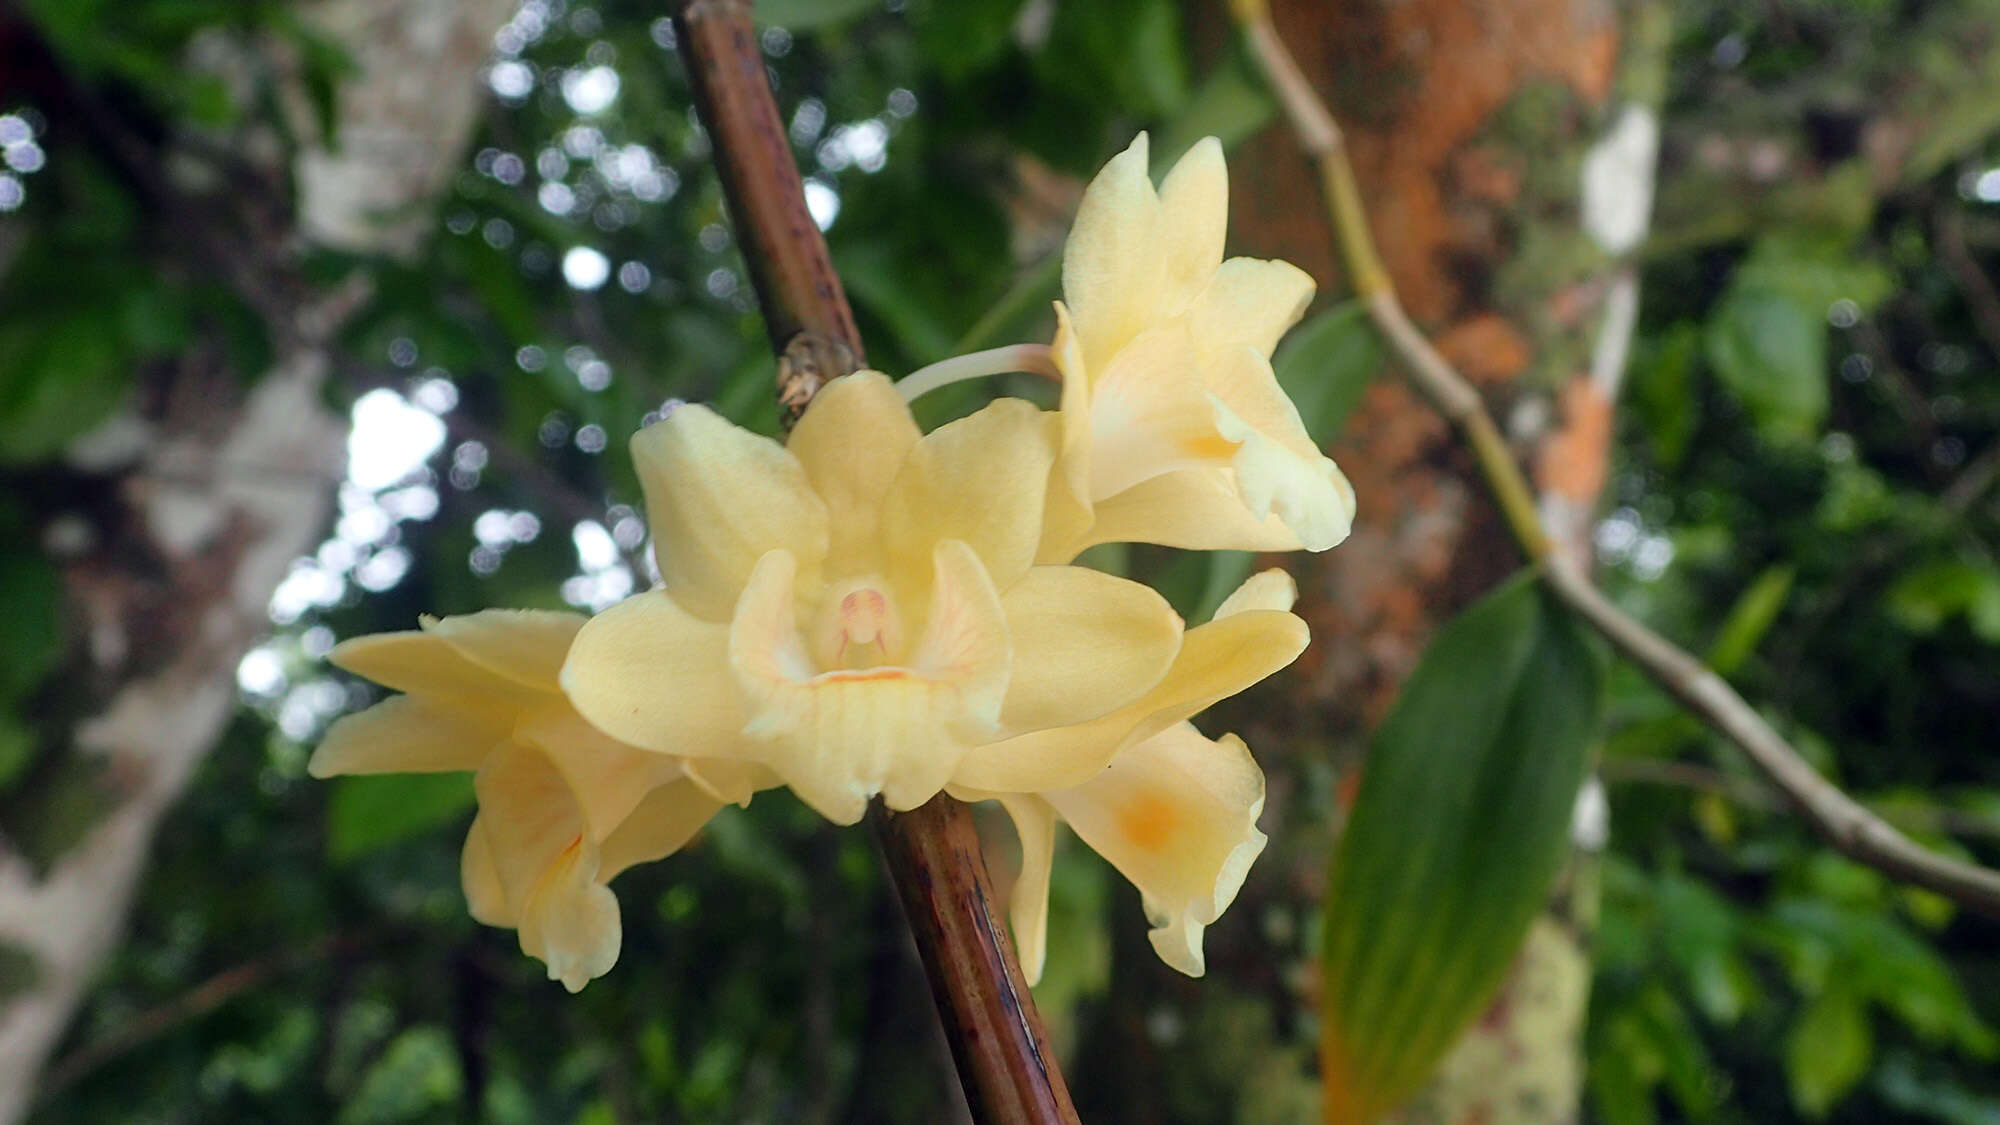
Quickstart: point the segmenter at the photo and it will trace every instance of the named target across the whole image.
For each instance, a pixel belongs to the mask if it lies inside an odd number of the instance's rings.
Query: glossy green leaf
[[[1289,334],[1274,356],[1273,365],[1279,382],[1296,405],[1310,435],[1323,445],[1335,440],[1383,361],[1383,343],[1359,301],[1350,301],[1310,319]]]
[[[475,803],[471,773],[374,775],[339,778],[329,803],[327,851],[333,862],[347,862],[369,852],[411,838],[459,819]]]
[[[1324,921],[1323,1061],[1330,1121],[1372,1122],[1414,1092],[1499,985],[1568,850],[1572,808],[1600,722],[1601,669],[1574,622],[1525,574],[1478,603],[1440,631],[1376,735],[1351,817],[1334,858]]]
[[[1820,1119],[1854,1087],[1866,1073],[1873,1057],[1874,1041],[1865,1006],[1857,995],[1838,985],[1815,998],[1792,1026],[1786,1043],[1785,1066],[1794,1105],[1807,1116]]]

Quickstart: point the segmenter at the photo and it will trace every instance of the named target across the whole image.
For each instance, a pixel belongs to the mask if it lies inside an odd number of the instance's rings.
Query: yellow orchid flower
[[[605,884],[630,864],[661,858],[680,848],[727,801],[747,801],[757,778],[732,763],[696,763],[619,744],[586,724],[559,690],[558,672],[585,617],[567,613],[491,610],[467,616],[423,620],[423,630],[358,637],[334,648],[333,663],[402,693],[333,723],[307,765],[312,776],[473,770],[479,809],[464,845],[461,874],[471,913],[481,923],[517,929],[523,951],[546,962],[549,976],[573,992],[608,971],[617,958],[622,936],[617,901]]]
[[[1307,645],[1307,625],[1290,612],[1297,588],[1286,573],[1272,569],[1250,578],[1218,608],[1213,621],[1187,631],[1181,653],[1161,683],[1139,700],[1088,724],[1041,732],[981,748],[968,755],[950,792],[964,801],[997,800],[1012,818],[1022,845],[1022,870],[1010,902],[1010,920],[1024,971],[1032,984],[1045,962],[1049,883],[1056,821],[1061,819],[1139,888],[1153,931],[1150,938],[1164,962],[1193,977],[1203,974],[1202,933],[1231,902],[1266,839],[1255,825],[1264,800],[1264,777],[1240,739],[1208,740],[1185,720],[1289,664]],[[1052,778],[1056,785],[1036,789],[1033,782]]]
[[[1087,188],[1064,250],[1063,289],[1052,359],[1061,376],[1062,446],[1041,560],[1066,561],[1095,542],[1140,541],[1194,549],[1324,550],[1346,538],[1355,509],[1352,488],[1332,461],[1319,453],[1268,360],[1279,338],[1303,313],[1315,290],[1310,276],[1286,262],[1222,257],[1227,214],[1227,177],[1220,142],[1207,137],[1183,155],[1156,191],[1148,175],[1148,140],[1143,132],[1127,150],[1112,159]]]
[[[1203,932],[1231,904],[1267,839],[1255,826],[1265,800],[1264,776],[1242,741],[1231,734],[1211,741],[1185,721],[1126,748],[1094,777],[1078,786],[1036,794],[994,794],[1013,822],[1022,844],[1022,868],[1011,898],[1010,919],[1024,973],[1031,984],[1039,980],[1046,958],[1046,928],[1056,820],[1063,821],[1140,890],[1154,948],[1165,963],[1188,976],[1204,974]]]
[[[828,384],[783,445],[740,429],[700,406],[685,406],[632,440],[666,588],[632,597],[593,618],[578,635],[560,678],[573,704],[593,725],[634,746],[765,766],[829,821],[853,824],[878,792],[893,809],[915,808],[943,789],[969,750],[1007,737],[1095,720],[1141,697],[1165,675],[1181,643],[1181,621],[1158,595],[1142,585],[1079,567],[1034,565],[1059,423],[1026,402],[1005,399],[923,436],[890,380],[864,371]]]

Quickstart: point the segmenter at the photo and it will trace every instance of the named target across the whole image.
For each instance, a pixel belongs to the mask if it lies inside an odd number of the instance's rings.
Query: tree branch
[[[803,203],[803,188],[786,131],[770,92],[749,0],[682,0],[676,19],[679,43],[688,67],[699,116],[706,129],[747,268],[758,293],[771,345],[781,356],[779,397],[794,421],[823,381],[850,373],[862,364],[864,352],[849,306],[818,227]]]
[[[1790,812],[1790,801],[1776,789],[1747,775],[1731,774],[1697,762],[1642,756],[1625,756],[1604,760],[1598,771],[1606,784],[1649,784],[1720,796],[1734,804],[1760,813]],[[2000,821],[1965,809],[1938,804],[1907,804],[1900,801],[1873,802],[1876,813],[1906,831],[2000,840]]]
[[[1301,145],[1318,163],[1333,222],[1359,295],[1416,389],[1449,420],[1473,450],[1483,479],[1520,550],[1539,567],[1549,590],[1694,715],[1736,743],[1751,761],[1830,845],[1855,860],[1941,894],[1977,912],[2000,919],[2000,873],[1944,856],[1912,841],[1817,773],[1739,694],[1703,664],[1616,607],[1550,545],[1537,516],[1530,487],[1473,386],[1432,347],[1403,312],[1390,280],[1375,261],[1372,239],[1337,124],[1296,65],[1272,24],[1265,0],[1232,0],[1232,9],[1268,82],[1275,88]]]
[[[864,355],[861,341],[823,239],[805,207],[801,181],[768,85],[748,0],[682,0],[675,17],[679,43],[691,75],[698,110],[710,140],[779,365],[779,398],[795,419],[821,384],[856,369]],[[871,809],[892,879],[899,889],[975,1119],[995,1123],[1073,1122],[1077,1120],[1010,942],[996,919],[993,896],[968,808],[941,794],[922,808],[897,815]]]

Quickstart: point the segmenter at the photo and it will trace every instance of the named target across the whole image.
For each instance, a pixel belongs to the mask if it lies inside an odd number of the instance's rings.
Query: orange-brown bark
[[[1582,379],[1580,364],[1551,357],[1587,354],[1602,299],[1603,281],[1573,268],[1533,277],[1509,271],[1538,225],[1578,235],[1574,172],[1550,187],[1550,167],[1569,167],[1601,128],[1620,62],[1622,10],[1605,0],[1506,0],[1476,5],[1429,0],[1331,5],[1307,0],[1277,0],[1271,5],[1278,29],[1343,125],[1380,252],[1407,309],[1455,366],[1488,392],[1504,421],[1521,398],[1552,395],[1551,380]],[[1385,381],[1370,389],[1333,452],[1356,486],[1360,507],[1353,540],[1320,561],[1303,610],[1323,638],[1304,694],[1311,710],[1347,729],[1362,729],[1382,714],[1434,628],[1517,562],[1445,426],[1404,388]],[[1275,127],[1249,142],[1236,163],[1259,172],[1239,179],[1232,213],[1233,252],[1293,259],[1337,295],[1342,283],[1330,227],[1310,169],[1287,130]],[[1587,505],[1603,481],[1609,431],[1609,399],[1584,387],[1544,406],[1520,450],[1549,484]],[[1542,144],[1531,148],[1515,136],[1522,116]],[[1552,133],[1568,151],[1546,151]]]
[[[1588,370],[1618,264],[1587,238],[1580,222],[1580,158],[1605,133],[1619,105],[1619,80],[1642,6],[1597,0],[1500,0],[1474,5],[1442,0],[1270,0],[1277,28],[1342,125],[1380,253],[1407,310],[1450,362],[1479,387],[1544,495],[1586,516],[1607,479],[1613,395]],[[1294,747],[1292,759],[1271,758],[1273,814],[1297,833],[1317,815],[1302,792],[1328,752],[1349,764],[1439,626],[1521,562],[1445,421],[1386,373],[1367,392],[1331,451],[1355,485],[1359,506],[1353,537],[1334,552],[1294,561],[1315,643],[1291,674],[1292,732],[1266,745]],[[1278,124],[1246,144],[1233,159],[1233,184],[1230,252],[1294,260],[1319,279],[1328,300],[1344,295],[1336,243],[1313,173],[1288,129]],[[1524,991],[1516,981],[1472,1037],[1511,1052],[1509,995],[1581,995],[1588,968],[1564,919],[1538,922],[1539,955],[1521,964],[1540,983]],[[1263,893],[1319,892],[1327,840],[1292,840],[1285,887]],[[1578,1065],[1573,1039],[1535,1047],[1550,1053],[1550,1083],[1573,1097]],[[1445,1072],[1460,1084],[1484,1082],[1484,1048],[1466,1052]],[[1349,769],[1333,795],[1344,804],[1359,770]],[[1472,1102],[1495,1111],[1503,1082]],[[1430,1104],[1474,1112],[1451,1095]],[[1578,1002],[1563,1007],[1573,1025],[1583,1010]],[[1571,539],[1586,518],[1557,530]],[[1450,1110],[1444,1120],[1476,1120]]]

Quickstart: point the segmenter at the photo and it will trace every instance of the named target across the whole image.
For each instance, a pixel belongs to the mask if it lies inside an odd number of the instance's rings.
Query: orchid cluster
[[[922,434],[905,400],[938,380],[865,371],[829,383],[783,444],[736,427],[700,405],[684,405],[631,441],[663,583],[597,615],[491,610],[340,644],[336,664],[402,693],[334,724],[310,761],[314,775],[472,769],[479,809],[464,844],[461,878],[475,919],[518,931],[521,947],[573,992],[611,968],[621,944],[620,910],[607,883],[627,866],[671,855],[723,807],[781,785],[835,824],[858,822],[872,799],[908,811],[940,794],[1001,804],[1019,831],[1024,865],[1010,907],[1015,939],[1030,980],[1042,971],[1051,860],[1059,820],[1139,887],[1162,960],[1190,976],[1203,973],[1202,932],[1232,900],[1260,849],[1264,777],[1239,738],[1204,736],[1190,718],[1292,662],[1309,640],[1290,578],[1275,569],[1250,577],[1205,624],[1191,628],[1148,586],[1072,563],[1095,543],[1146,542],[1191,549],[1323,550],[1346,536],[1354,508],[1348,483],[1312,442],[1270,368],[1271,349],[1312,298],[1312,280],[1285,262],[1222,258],[1228,184],[1219,144],[1203,140],[1154,189],[1143,135],[1090,183],[1066,248],[1055,339],[1040,355],[1062,380],[1058,410],[1003,397],[971,415]],[[974,356],[951,377],[987,373]]]

